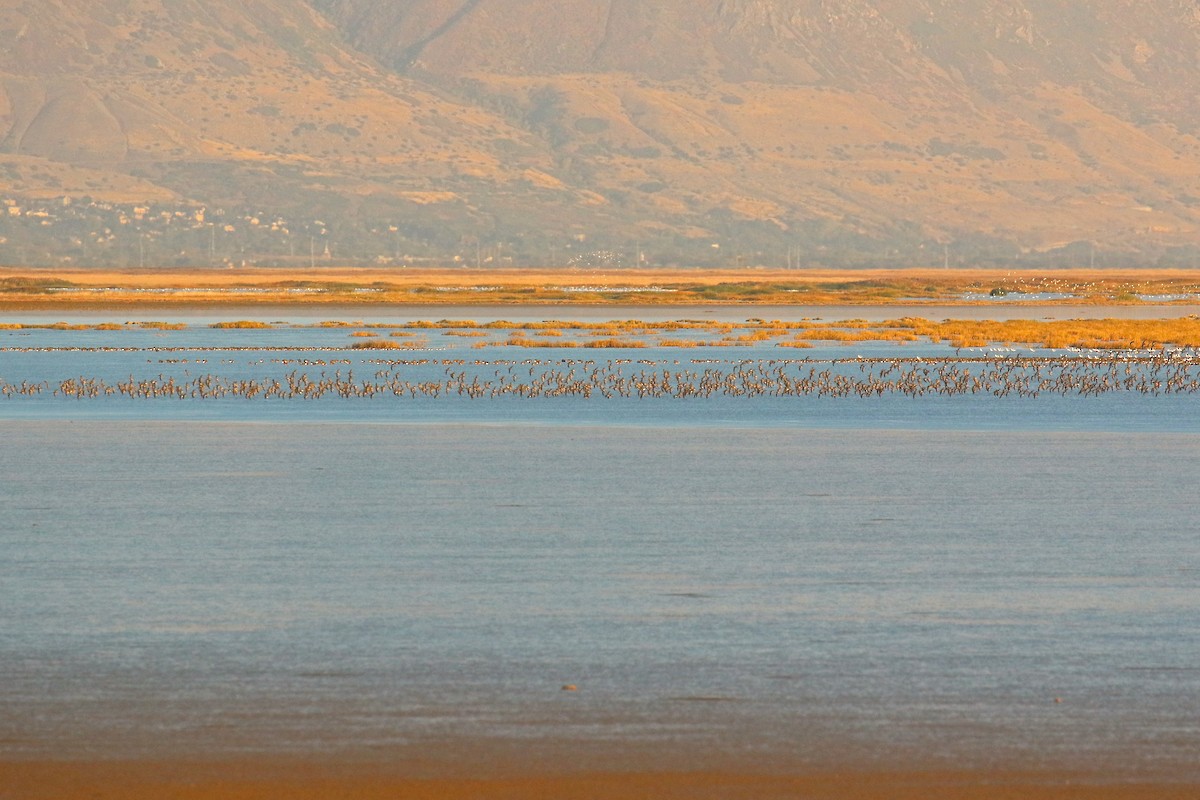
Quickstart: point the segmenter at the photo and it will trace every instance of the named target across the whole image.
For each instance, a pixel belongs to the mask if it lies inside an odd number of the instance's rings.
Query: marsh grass
[[[209,328],[220,329],[268,329],[273,327],[270,323],[251,320],[239,320],[237,321],[219,322],[211,324]]]
[[[585,341],[579,343],[580,347],[596,349],[619,348],[625,348],[636,349],[646,347],[646,342],[639,340],[624,339],[612,338],[605,338]]]
[[[175,323],[163,321],[138,321],[127,323],[128,324],[142,329],[165,330],[183,330],[188,327],[186,323]]]
[[[1149,319],[1003,320],[931,320],[912,316],[883,321],[852,320],[828,321],[814,320],[786,321],[751,318],[742,323],[687,319],[659,322],[612,320],[600,322],[549,320],[530,322],[420,321],[398,324],[334,321],[294,326],[345,329],[351,338],[367,340],[384,336],[408,340],[394,347],[417,348],[428,346],[427,330],[437,331],[440,336],[473,339],[472,348],[501,347],[550,348],[740,347],[769,344],[802,350],[816,343],[905,342],[926,341],[961,349],[1016,345],[1051,349],[1140,350],[1170,347],[1200,347],[1200,318]],[[94,330],[107,332],[130,329],[177,330],[189,327],[185,324],[156,321],[86,324],[61,323],[0,323],[0,330]],[[208,327],[220,329],[268,329],[287,324],[242,320],[214,323]]]
[[[582,293],[567,285],[575,279],[555,272],[513,270],[511,281],[498,272],[485,275],[424,273],[362,275],[326,270],[328,281],[297,273],[282,281],[278,270],[250,270],[216,282],[208,271],[173,271],[168,286],[162,286],[162,277],[73,271],[62,278],[7,274],[0,278],[0,299],[9,306],[27,303],[81,306],[92,303],[91,291],[101,287],[108,296],[123,303],[152,304],[188,301],[198,286],[204,288],[208,302],[245,304],[247,288],[259,290],[253,302],[315,303],[317,294],[364,306],[397,301],[426,303],[432,306],[486,303],[521,304],[564,301],[601,304],[613,302],[661,306],[716,303],[739,305],[804,303],[808,305],[937,301],[977,305],[983,301],[965,298],[966,294],[986,296],[992,290],[1013,295],[1009,300],[1021,303],[1023,294],[1054,293],[1056,305],[1093,302],[1144,303],[1148,295],[1196,296],[1200,291],[1195,271],[1168,269],[1126,271],[1077,269],[1027,273],[992,270],[818,270],[803,272],[758,269],[705,271],[703,278],[682,270],[632,270],[610,276],[623,286],[619,292],[600,287]],[[152,285],[158,291],[151,297],[143,292]],[[481,282],[486,283],[487,295],[480,294]]]
[[[1160,348],[1165,346],[1200,347],[1200,319],[1188,317],[1177,319],[1137,320],[1102,319],[1098,320],[1034,320],[978,321],[949,320],[939,323],[922,320],[906,320],[913,334],[927,337],[934,342],[946,342],[956,347],[979,347],[991,344],[1014,344],[1037,345],[1052,349],[1074,348],[1130,350]]]
[[[530,348],[562,348],[560,347],[572,348],[580,346],[578,342],[569,340],[565,341],[550,341],[543,339],[528,338],[520,334],[514,334],[507,339],[503,344],[504,346]]]

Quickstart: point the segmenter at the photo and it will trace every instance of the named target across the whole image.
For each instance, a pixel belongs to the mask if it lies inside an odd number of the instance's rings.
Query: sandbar
[[[245,760],[91,761],[56,761],[0,762],[0,795],[9,800],[274,800],[328,800],[332,798],[430,800],[528,799],[585,800],[672,800],[798,798],[853,800],[930,800],[934,798],[973,800],[1191,800],[1200,795],[1200,784],[1182,782],[1128,781],[1084,775],[977,771],[884,772],[852,770],[796,773],[730,769],[693,771],[643,770],[576,771],[560,764],[516,771],[492,764],[475,771],[469,766],[431,776],[424,765],[276,758]],[[471,764],[470,754],[463,753],[464,763]]]

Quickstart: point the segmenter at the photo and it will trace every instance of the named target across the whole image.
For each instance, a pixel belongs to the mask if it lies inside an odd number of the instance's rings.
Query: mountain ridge
[[[554,258],[553,252],[647,249],[659,263],[780,259],[784,249],[817,260],[849,257],[865,263],[914,263],[952,247],[957,258],[1009,262],[1080,242],[1131,262],[1153,263],[1196,246],[1200,216],[1200,104],[1191,102],[1200,79],[1200,11],[1196,3],[1171,0],[1153,6],[1106,0],[1084,9],[1062,0],[1004,0],[848,2],[844,0],[664,0],[659,3],[490,0],[244,0],[46,0],[0,11],[0,191],[18,198],[89,196],[115,201],[251,207],[308,220],[334,218],[343,251],[375,249],[447,258],[487,246],[514,259]]]

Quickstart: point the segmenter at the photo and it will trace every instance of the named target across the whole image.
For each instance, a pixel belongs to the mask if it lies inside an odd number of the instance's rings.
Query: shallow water
[[[350,350],[353,329],[284,325],[267,329],[218,329],[192,323],[182,330],[0,330],[0,419],[80,419],[373,422],[470,422],[667,426],[719,426],[963,430],[1156,431],[1200,432],[1194,392],[1160,394],[1118,390],[1094,396],[1042,390],[1038,397],[1000,396],[991,388],[951,397],[930,393],[916,398],[895,390],[879,396],[833,397],[818,391],[779,397],[769,391],[749,396],[718,392],[706,397],[671,397],[631,390],[632,382],[653,376],[698,376],[710,370],[725,375],[747,368],[760,377],[777,373],[797,381],[813,370],[858,381],[882,372],[890,359],[905,362],[901,370],[933,372],[948,359],[961,360],[959,368],[976,375],[1022,359],[1066,357],[1086,372],[1097,353],[998,347],[959,349],[927,342],[818,343],[808,350],[779,347],[770,342],[734,347],[591,348],[475,346],[477,340],[453,336],[438,328],[406,332],[415,338],[393,339],[409,349]],[[331,389],[320,399],[236,396],[227,392],[204,398],[131,397],[114,390],[123,383],[179,384],[192,388],[211,379],[225,389],[238,382],[343,381],[352,384],[407,384],[411,389],[398,396],[388,389],[368,397],[343,398]],[[487,387],[533,385],[545,377],[584,382],[594,373],[626,381],[626,396],[605,396],[598,388],[590,397],[486,391],[480,399],[446,387],[477,382]],[[65,393],[62,384],[100,381],[113,393],[94,397]],[[437,397],[410,390],[427,382],[444,387]],[[1161,361],[1147,368],[1165,380],[1172,363]],[[711,334],[686,330],[670,336],[705,341]],[[43,387],[35,394],[4,390],[27,383]],[[1163,354],[1152,350],[1135,356],[1148,364]],[[486,342],[504,341],[507,333],[486,332]],[[1094,370],[1107,370],[1112,361],[1100,356]],[[595,338],[595,334],[574,332],[575,339]],[[640,337],[653,345],[657,336]]]
[[[591,399],[542,398],[277,401],[0,398],[0,609],[0,756],[140,757],[213,753],[430,750],[447,741],[629,743],[702,767],[719,753],[799,763],[1082,769],[1131,776],[1195,776],[1200,745],[1200,552],[1191,497],[1200,481],[1200,433],[1194,395],[1091,397]],[[203,369],[235,377],[282,373],[295,358],[359,360],[323,368],[369,370],[371,356],[299,348],[344,343],[345,331],[118,331],[124,349],[105,350],[101,331],[31,331],[29,350],[0,352],[0,377],[138,376]],[[491,352],[518,363],[579,353]],[[650,351],[612,355],[673,361],[697,354]],[[738,358],[779,358],[778,349],[738,348]],[[444,372],[439,350],[414,369]],[[945,355],[947,349],[918,345],[901,351]],[[842,347],[802,355],[845,358]]]
[[[902,765],[916,758],[961,766],[1094,767],[1115,756],[1127,774],[1179,774],[1194,768],[1200,698],[1200,557],[1189,496],[1200,477],[1200,440],[1191,435],[834,431],[490,425],[25,422],[0,423],[6,454],[0,477],[6,487],[0,642],[0,746],[8,755],[102,755],[385,747],[460,736],[642,741],[686,750],[736,747],[827,763],[843,759]]]

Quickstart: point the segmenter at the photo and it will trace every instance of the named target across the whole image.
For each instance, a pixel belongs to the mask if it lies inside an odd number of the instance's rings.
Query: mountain
[[[536,138],[471,105],[460,103],[421,82],[387,71],[343,43],[337,30],[309,5],[291,0],[33,0],[0,9],[0,193],[18,207],[32,207],[31,198],[75,198],[70,215],[78,227],[83,208],[97,206],[100,214],[112,203],[153,204],[176,209],[208,208],[208,226],[219,208],[225,216],[288,221],[291,235],[308,249],[310,233],[339,225],[346,249],[353,248],[360,221],[404,223],[414,236],[446,229],[447,220],[473,225],[477,212],[466,196],[514,193],[529,183],[523,174],[551,164]],[[289,252],[278,224],[269,243],[275,254]],[[9,219],[9,244],[19,239],[18,219]],[[53,239],[42,236],[29,250],[53,248]],[[525,166],[516,172],[505,162],[515,154]],[[103,260],[103,248],[92,247],[92,256]],[[219,231],[235,224],[223,219]]]
[[[1200,5],[1182,0],[1069,2],[1065,0],[657,0],[405,0],[27,0],[0,16],[0,189],[16,197],[92,196],[122,201],[223,205],[333,224],[340,253],[421,254],[534,261],[552,258],[702,262],[812,260],[907,264],[948,258],[1006,263],[1098,253],[1105,264],[1166,262],[1190,255],[1200,240]]]

